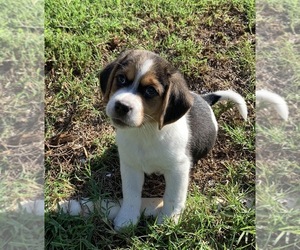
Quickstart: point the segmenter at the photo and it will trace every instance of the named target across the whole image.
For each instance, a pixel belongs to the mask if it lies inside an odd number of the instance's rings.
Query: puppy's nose
[[[132,108],[128,106],[127,105],[120,102],[121,101],[116,101],[115,106],[115,111],[119,116],[123,116],[127,114]]]

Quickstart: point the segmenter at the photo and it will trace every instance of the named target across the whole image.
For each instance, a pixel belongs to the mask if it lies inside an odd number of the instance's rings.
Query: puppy
[[[243,98],[238,94],[232,91],[221,91],[201,96],[189,91],[186,83],[181,73],[168,62],[156,54],[142,50],[130,50],[123,53],[114,61],[106,66],[100,73],[100,84],[106,106],[106,112],[116,130],[116,138],[120,160],[123,197],[123,203],[114,221],[114,225],[116,230],[138,223],[141,211],[141,194],[144,181],[144,173],[149,174],[156,172],[163,174],[166,182],[166,187],[163,199],[163,206],[158,216],[157,223],[162,223],[165,218],[172,218],[176,223],[185,206],[189,177],[189,171],[192,165],[209,152],[215,143],[218,127],[215,117],[210,106],[220,100],[229,99],[237,103],[241,114],[246,120],[247,114],[247,109]]]

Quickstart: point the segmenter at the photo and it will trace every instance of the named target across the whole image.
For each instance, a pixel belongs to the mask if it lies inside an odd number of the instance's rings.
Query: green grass
[[[239,184],[235,182],[234,186],[229,185],[217,187],[215,191],[219,194],[216,197],[214,192],[206,195],[200,194],[196,186],[188,198],[187,207],[182,217],[180,224],[175,225],[171,222],[161,226],[155,225],[153,219],[142,219],[142,223],[135,229],[128,230],[122,233],[118,233],[113,230],[110,222],[103,218],[103,214],[96,212],[87,218],[64,215],[52,214],[48,214],[46,218],[47,223],[46,228],[46,233],[48,241],[48,248],[61,247],[65,249],[74,249],[80,246],[85,249],[93,249],[96,245],[98,249],[119,247],[124,248],[129,247],[132,249],[234,249],[242,249],[253,246],[253,239],[255,234],[254,219],[253,200],[251,206],[247,207],[244,201],[248,196],[247,192],[240,192]]]
[[[253,33],[254,29],[254,0],[215,1],[211,0],[199,1],[104,1],[64,1],[50,0],[45,2],[45,7],[46,109],[46,160],[45,164],[46,234],[46,249],[53,249],[226,249],[254,249],[255,228],[254,223],[254,208],[244,201],[254,196],[254,118],[253,114],[254,82],[255,77]],[[112,60],[122,51],[130,48],[140,48],[154,51],[167,59],[184,74],[191,89],[199,93],[230,88],[245,96],[250,111],[249,121],[243,122],[235,107],[218,105],[214,108],[220,123],[219,139],[212,153],[197,165],[193,174],[186,209],[179,224],[175,226],[171,221],[161,226],[156,225],[152,218],[143,218],[138,226],[123,233],[113,231],[112,224],[98,211],[87,217],[73,216],[52,213],[52,210],[59,200],[84,197],[89,197],[94,200],[100,197],[116,199],[122,197],[121,190],[118,157],[115,145],[114,131],[109,124],[101,98],[97,76],[98,71]],[[157,195],[162,191],[157,178],[152,176],[146,180],[144,196]],[[203,169],[210,169],[211,177]]]
[[[8,2],[0,1],[1,15],[0,20],[0,42],[1,46],[0,57],[0,104],[1,108],[0,129],[0,222],[0,249],[40,249],[44,244],[44,222],[43,217],[32,216],[11,212],[10,209],[15,209],[19,202],[25,200],[39,198],[43,195],[43,138],[43,118],[43,103],[44,99],[43,92],[44,87],[43,74],[44,49],[43,28],[43,3],[39,1],[14,1]]]
[[[300,77],[299,72],[299,45],[295,39],[299,35],[300,26],[299,17],[300,9],[297,1],[283,1],[269,0],[257,3],[257,28],[258,39],[260,44],[257,54],[257,88],[265,88],[271,90],[285,98],[289,108],[289,117],[287,123],[279,119],[271,108],[268,112],[263,109],[257,110],[256,139],[256,174],[258,182],[256,188],[256,209],[257,245],[262,249],[297,249],[300,245],[300,233],[299,192],[300,188],[299,183],[300,170],[299,165],[299,141],[300,137],[299,128],[300,123],[298,114]],[[269,42],[272,36],[272,43]],[[271,23],[276,25],[266,25]]]
[[[254,139],[254,129],[252,126],[252,130],[248,131],[250,130],[247,131],[247,129],[250,129],[245,126],[240,126],[232,127],[229,125],[224,123],[223,128],[227,134],[228,133],[232,139],[232,143],[240,147],[242,146],[245,149],[247,149],[251,151],[255,150]]]
[[[41,185],[38,185],[36,179],[40,178],[43,171],[42,165],[32,163],[38,155],[44,152],[37,152],[40,145],[38,145],[43,136],[41,129],[43,116],[43,112],[41,112],[43,97],[42,59],[43,59],[43,39],[41,35],[42,23],[38,16],[43,14],[41,2],[35,2],[33,13],[28,11],[30,3],[25,2],[14,2],[10,4],[1,2],[0,6],[3,11],[0,28],[0,42],[2,48],[0,54],[0,100],[1,109],[0,132],[1,141],[0,146],[1,156],[0,160],[1,180],[1,208],[6,206],[18,197],[33,196],[37,190],[41,190]],[[7,190],[10,190],[10,195],[7,195]],[[37,47],[42,49],[37,51]]]

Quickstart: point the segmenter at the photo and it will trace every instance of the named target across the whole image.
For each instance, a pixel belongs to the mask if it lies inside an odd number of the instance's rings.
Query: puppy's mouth
[[[112,125],[116,128],[137,128],[143,126],[143,122],[142,124],[136,124],[129,121],[127,121],[123,119],[115,117],[111,117],[111,121]]]
[[[132,127],[129,125],[121,119],[119,118],[111,118],[112,122],[115,127],[123,128],[128,127]]]

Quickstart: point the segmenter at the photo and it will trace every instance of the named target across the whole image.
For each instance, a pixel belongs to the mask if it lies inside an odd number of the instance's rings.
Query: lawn
[[[44,48],[43,25],[43,2],[39,1],[0,1],[1,14],[0,19],[0,43],[1,47],[0,54],[0,123],[0,249],[19,249],[25,245],[30,249],[37,249],[44,245],[44,217],[30,216],[24,216],[19,213],[15,213],[8,210],[16,208],[18,201],[43,197],[44,169],[43,165],[44,145],[44,90]]]
[[[264,88],[271,90],[285,98],[288,104],[290,113],[288,121],[284,122],[270,109],[258,109],[256,113],[256,176],[257,180],[256,191],[256,222],[257,244],[260,249],[300,249],[300,243],[300,163],[300,150],[299,146],[300,134],[300,119],[298,110],[300,98],[299,92],[300,80],[300,56],[299,52],[300,14],[299,1],[266,1],[257,1],[257,13],[256,17],[257,23],[256,35],[257,39],[256,76],[256,89]]]
[[[255,5],[253,0],[217,1],[213,0],[197,1],[109,1],[70,1],[46,0],[45,5],[45,135],[46,139],[45,152],[45,198],[46,202],[45,229],[45,244],[48,249],[255,249],[255,212],[254,207],[255,185],[254,95],[255,85]],[[184,74],[190,89],[199,93],[228,89],[233,89],[245,97],[249,111],[249,118],[245,123],[231,104],[217,104],[214,109],[220,128],[217,142],[212,152],[193,167],[191,173],[187,207],[178,226],[170,222],[161,226],[155,225],[153,218],[143,218],[137,227],[122,233],[115,232],[110,221],[102,214],[96,211],[87,217],[59,214],[52,212],[59,201],[66,199],[77,199],[88,196],[92,201],[101,198],[117,199],[122,197],[118,157],[113,130],[105,114],[96,73],[121,52],[130,48],[139,48],[154,51],[168,60]],[[147,176],[143,192],[143,197],[160,197],[164,189],[164,180],[160,175]]]

